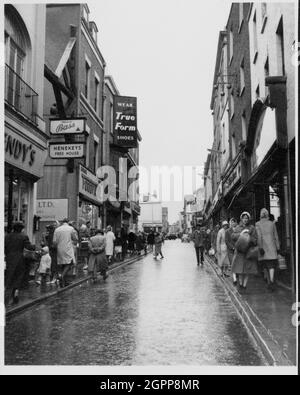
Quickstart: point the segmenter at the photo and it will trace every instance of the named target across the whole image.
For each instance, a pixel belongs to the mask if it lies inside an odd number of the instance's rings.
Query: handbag
[[[281,256],[283,255],[278,254],[278,266],[279,270],[285,270],[287,269],[287,265],[285,257]]]
[[[258,260],[259,256],[259,247],[255,246],[253,246],[249,248],[246,254],[246,259],[251,260]]]

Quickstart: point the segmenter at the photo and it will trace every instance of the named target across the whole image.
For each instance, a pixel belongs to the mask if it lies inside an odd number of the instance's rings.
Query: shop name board
[[[74,144],[52,144],[52,142],[49,146],[49,154],[51,158],[56,159],[82,158],[84,155],[84,149],[85,145],[80,143]]]
[[[44,147],[42,140],[40,144],[34,144],[34,142],[27,139],[26,136],[22,137],[17,133],[13,131],[6,127],[5,132],[4,146],[5,152],[5,162],[6,162],[34,176],[39,178],[43,176],[43,167],[47,156],[47,152],[46,143]]]
[[[63,219],[68,217],[68,199],[37,199],[37,216],[41,217],[40,218],[40,221],[45,222],[55,221],[59,221]]]
[[[87,198],[87,200],[91,201],[97,204],[98,205],[101,203],[97,197],[96,193],[99,182],[98,178],[92,173],[87,169],[81,165],[79,167],[79,192],[82,196]]]
[[[30,167],[34,165],[36,152],[32,144],[25,142],[21,141],[21,140],[6,133],[5,134],[5,153],[12,157],[16,160],[20,160],[23,163],[27,163]]]
[[[127,148],[137,148],[137,137],[138,133],[137,128],[137,101],[136,97],[118,96],[114,96],[113,113],[113,119],[114,139],[114,143],[119,146]]]
[[[53,135],[76,134],[82,134],[85,130],[85,118],[78,118],[74,119],[50,119],[50,133]]]

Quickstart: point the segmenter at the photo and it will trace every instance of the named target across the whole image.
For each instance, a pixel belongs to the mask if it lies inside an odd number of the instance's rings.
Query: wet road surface
[[[11,365],[203,365],[226,365],[261,366],[267,363],[235,311],[219,280],[207,263],[203,268],[197,267],[192,245],[183,244],[179,241],[168,241],[164,247],[165,259],[156,261],[151,254],[140,261],[111,273],[105,284],[102,280],[95,284],[84,284],[15,316],[7,319],[5,331],[5,365]]]

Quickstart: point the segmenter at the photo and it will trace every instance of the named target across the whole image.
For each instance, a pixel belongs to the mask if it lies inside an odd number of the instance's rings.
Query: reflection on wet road
[[[265,361],[234,309],[220,282],[208,264],[201,268],[196,267],[194,252],[192,246],[171,240],[164,245],[165,260],[155,261],[151,254],[142,260],[112,273],[105,284],[101,279],[97,284],[85,284],[9,319],[6,324],[5,347],[5,364],[10,365],[253,365],[264,365]]]

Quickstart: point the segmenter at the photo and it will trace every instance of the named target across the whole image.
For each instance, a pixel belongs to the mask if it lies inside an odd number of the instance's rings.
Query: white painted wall
[[[256,89],[259,83],[260,89],[260,97],[265,98],[265,76],[264,67],[267,57],[269,57],[269,76],[275,76],[281,75],[280,68],[278,62],[278,47],[276,39],[276,33],[281,17],[283,18],[284,54],[285,71],[287,78],[287,93],[288,107],[287,111],[288,137],[289,143],[295,136],[295,101],[296,79],[296,68],[293,63],[293,44],[296,38],[295,29],[296,25],[295,20],[297,13],[295,3],[291,2],[283,2],[279,3],[267,3],[267,19],[264,31],[265,32],[261,33],[262,27],[262,12],[261,3],[254,3],[249,18],[250,55],[251,63],[251,76],[252,84],[251,88],[252,104],[256,101]],[[253,19],[256,12],[257,23],[257,45],[258,55],[255,63],[253,63],[254,59],[255,51],[254,24]]]

